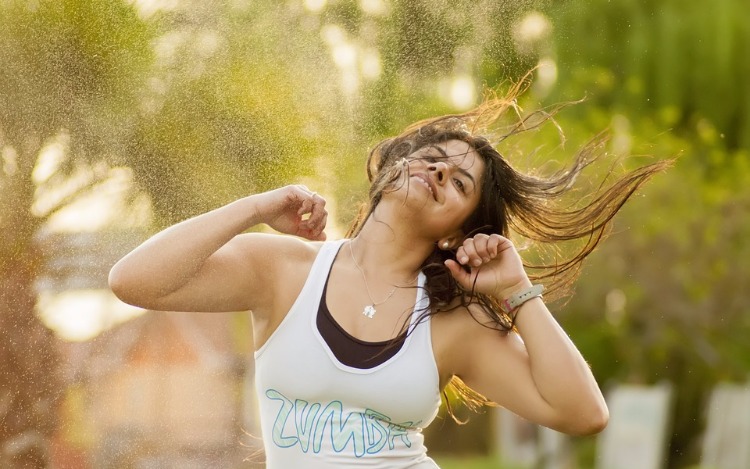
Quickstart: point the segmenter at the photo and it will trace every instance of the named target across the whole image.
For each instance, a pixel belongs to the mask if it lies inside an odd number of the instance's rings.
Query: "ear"
[[[448,236],[444,237],[439,240],[437,244],[439,249],[447,251],[455,249],[461,244],[464,237],[463,231],[459,229],[454,233]]]

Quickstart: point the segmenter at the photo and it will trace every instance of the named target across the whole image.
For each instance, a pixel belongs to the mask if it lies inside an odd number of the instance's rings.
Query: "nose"
[[[437,161],[429,164],[427,168],[429,172],[433,173],[433,175],[436,181],[441,184],[445,182],[449,178],[447,178],[449,167],[445,162],[441,161]]]

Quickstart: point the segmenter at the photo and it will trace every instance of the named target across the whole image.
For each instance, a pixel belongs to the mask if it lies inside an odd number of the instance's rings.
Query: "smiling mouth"
[[[430,183],[426,180],[424,176],[420,175],[415,175],[414,178],[417,182],[421,184],[428,189],[432,196],[434,200],[437,200],[435,192],[433,188]]]

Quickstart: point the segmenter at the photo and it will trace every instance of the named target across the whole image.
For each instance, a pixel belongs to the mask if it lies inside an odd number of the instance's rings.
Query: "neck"
[[[352,239],[352,252],[357,262],[367,274],[368,278],[374,279],[379,278],[385,283],[396,284],[411,284],[417,275],[424,261],[434,249],[436,241],[421,238],[406,224],[395,219],[385,219],[378,214],[374,214],[369,217],[356,237]]]

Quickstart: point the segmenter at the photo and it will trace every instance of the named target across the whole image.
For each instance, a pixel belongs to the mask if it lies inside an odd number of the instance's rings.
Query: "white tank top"
[[[323,243],[301,292],[289,312],[264,345],[255,352],[255,376],[267,469],[314,469],[359,467],[391,469],[404,468],[434,469],[438,466],[427,456],[421,430],[435,418],[440,404],[439,377],[433,353],[428,319],[417,325],[416,318],[430,303],[423,289],[425,278],[420,272],[414,311],[411,318],[410,332],[400,350],[390,359],[371,369],[352,368],[338,361],[316,328],[316,315],[327,276],[339,249],[345,240]]]

